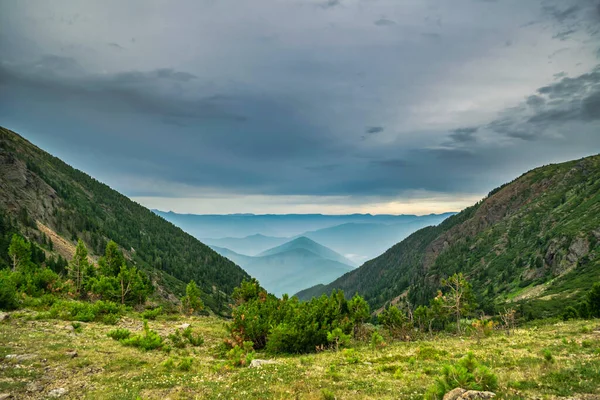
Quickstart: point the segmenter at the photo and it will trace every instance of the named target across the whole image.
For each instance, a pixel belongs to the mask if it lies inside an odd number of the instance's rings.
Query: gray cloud
[[[7,3],[0,14],[0,90],[11,95],[0,96],[0,121],[79,168],[133,196],[193,197],[198,195],[341,196],[357,203],[359,198],[395,199],[413,192],[483,193],[535,165],[583,156],[600,145],[597,133],[600,99],[594,58],[598,37],[593,35],[591,16],[598,23],[597,4],[586,0],[554,0],[515,2],[456,0],[451,3],[408,2],[399,10],[395,2],[381,1],[365,3],[318,0],[309,3],[252,1],[252,5],[233,1],[160,3],[141,12],[144,1],[114,4],[68,1],[58,5],[41,2],[30,8],[19,2]],[[552,38],[573,29],[564,42]],[[163,31],[156,23],[157,19],[172,28]],[[128,45],[125,52],[110,44]]]
[[[384,131],[384,127],[378,126],[367,127],[366,132],[368,134],[375,134],[380,133]]]
[[[342,1],[338,0],[327,0],[319,4],[320,7],[324,9],[327,9],[335,7],[340,5]]]
[[[383,27],[388,26],[392,26],[396,25],[396,22],[392,20],[384,18],[381,18],[373,22],[377,26]]]
[[[456,129],[449,135],[451,139],[456,142],[474,142],[476,139],[474,135],[478,130],[478,127],[469,127]]]

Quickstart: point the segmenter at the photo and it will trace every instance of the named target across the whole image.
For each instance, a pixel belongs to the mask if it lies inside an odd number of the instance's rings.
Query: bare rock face
[[[483,391],[467,390],[460,388],[455,388],[449,392],[444,395],[443,400],[482,400],[491,399],[495,397],[495,393],[491,392]]]

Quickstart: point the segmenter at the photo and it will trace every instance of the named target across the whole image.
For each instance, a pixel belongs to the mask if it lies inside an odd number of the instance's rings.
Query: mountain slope
[[[0,127],[0,210],[20,220],[23,228],[23,234],[31,239],[36,239],[41,235],[40,228],[64,238],[66,243],[73,243],[78,236],[86,242],[92,254],[102,254],[108,240],[113,240],[124,249],[129,258],[154,276],[162,278],[162,282],[170,291],[180,294],[183,284],[194,279],[210,297],[214,290],[230,293],[243,279],[250,278],[243,270],[194,238],[150,211],[84,173],[73,168],[35,146],[10,130]]]
[[[419,230],[381,255],[324,287],[314,288],[297,293],[301,299],[342,288],[348,295],[359,291],[373,307],[379,307],[403,295],[414,305],[426,303],[438,289],[440,279],[459,271],[465,272],[481,302],[528,301],[529,312],[542,316],[556,314],[562,308],[575,302],[600,276],[600,155],[579,160],[537,168],[493,191],[481,202],[444,221],[440,225]]]
[[[339,262],[353,267],[353,262],[344,257],[338,253],[306,237],[302,236],[288,242],[260,253],[259,256],[263,257],[280,253],[295,249],[305,249],[323,258]]]

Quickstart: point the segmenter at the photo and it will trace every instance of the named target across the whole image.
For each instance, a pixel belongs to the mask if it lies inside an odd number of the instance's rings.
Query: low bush
[[[253,342],[245,341],[242,346],[236,345],[227,353],[228,362],[229,366],[234,367],[242,367],[247,366],[251,363],[255,356],[255,352],[253,350]]]
[[[425,395],[425,399],[443,399],[444,395],[451,390],[459,387],[468,390],[478,390],[493,391],[498,387],[497,376],[487,367],[479,363],[475,358],[472,353],[469,353],[455,364],[457,365],[445,365],[442,369],[442,374],[428,390]]]
[[[146,310],[140,313],[140,317],[143,319],[148,320],[154,320],[163,312],[163,308],[162,307],[158,307],[150,310]]]
[[[115,340],[120,340],[129,338],[131,336],[131,332],[127,329],[121,328],[110,331],[110,332],[107,333],[107,336]]]
[[[150,329],[148,325],[147,321],[144,321],[144,330],[143,334],[139,334],[126,338],[120,340],[120,344],[121,343],[126,346],[136,347],[146,351],[162,348],[164,344],[164,340],[157,332]]]
[[[17,296],[16,285],[12,278],[10,271],[6,270],[0,270],[0,310],[12,310],[17,308],[18,304],[18,300]]]
[[[190,371],[192,366],[193,360],[193,358],[191,357],[185,357],[178,363],[177,368],[178,370],[183,371]]]
[[[97,321],[110,324],[114,324],[124,312],[124,306],[108,301],[98,301],[94,303],[75,301],[59,300],[54,303],[49,311],[51,317],[71,321],[75,321],[88,322]]]
[[[187,327],[182,333],[182,336],[187,339],[190,344],[195,347],[196,347],[200,346],[204,344],[204,338],[199,334],[194,334],[191,327]]]

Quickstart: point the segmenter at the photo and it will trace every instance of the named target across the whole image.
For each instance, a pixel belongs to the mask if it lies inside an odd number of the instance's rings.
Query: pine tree
[[[68,272],[70,277],[75,285],[76,290],[78,294],[80,294],[86,279],[86,271],[89,271],[90,265],[88,258],[88,252],[86,247],[83,241],[79,238],[77,245],[75,253],[68,267]]]
[[[444,307],[450,311],[450,313],[456,316],[457,328],[457,332],[461,334],[460,322],[461,316],[471,310],[474,305],[473,296],[470,283],[465,279],[462,273],[457,273],[446,279],[442,279],[441,283],[448,289],[447,293],[443,297],[443,301]]]
[[[182,305],[182,311],[187,314],[192,314],[203,309],[204,305],[201,299],[201,292],[200,290],[194,281],[190,281],[186,287],[186,295],[181,299]]]
[[[15,271],[21,268],[26,266],[31,260],[31,244],[19,235],[15,234],[12,237],[8,252],[12,262],[12,270]]]

